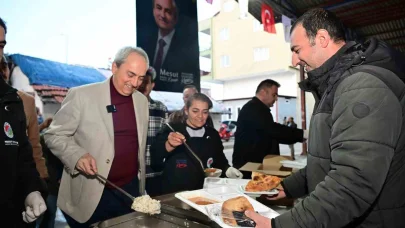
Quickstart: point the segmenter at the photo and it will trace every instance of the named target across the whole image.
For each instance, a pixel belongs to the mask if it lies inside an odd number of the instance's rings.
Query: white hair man
[[[49,148],[65,165],[58,198],[58,207],[62,209],[70,227],[88,227],[95,222],[101,221],[131,212],[131,200],[97,178],[97,174],[107,177],[111,181],[135,196],[144,194],[145,184],[145,149],[148,124],[148,99],[137,90],[141,84],[149,66],[149,60],[145,52],[141,48],[125,47],[118,51],[112,66],[112,77],[103,82],[83,86],[71,89],[64,101],[61,108],[57,113],[49,129],[45,134],[45,139]]]

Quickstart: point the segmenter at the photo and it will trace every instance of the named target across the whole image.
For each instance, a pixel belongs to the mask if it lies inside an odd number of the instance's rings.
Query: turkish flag
[[[262,4],[261,13],[262,23],[264,26],[264,30],[270,33],[272,33],[276,34],[275,23],[275,21],[273,11],[271,7],[264,3]]]

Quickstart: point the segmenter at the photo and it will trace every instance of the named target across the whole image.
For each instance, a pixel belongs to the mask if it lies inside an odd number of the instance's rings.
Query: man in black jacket
[[[41,183],[40,178],[33,160],[32,149],[26,134],[26,121],[22,102],[18,95],[16,90],[8,85],[1,78],[0,83],[0,123],[3,128],[2,139],[2,143],[0,143],[0,159],[2,163],[0,170],[3,186],[0,191],[1,198],[0,203],[1,212],[0,213],[0,221],[7,227],[24,227],[27,225],[22,222],[31,223],[37,219],[46,209],[45,203],[41,195],[45,190]],[[19,210],[24,207],[26,211]]]
[[[302,142],[304,139],[303,130],[290,128],[286,126],[274,122],[272,115],[269,108],[272,107],[277,100],[280,84],[273,80],[268,79],[261,82],[258,86],[256,92],[256,96],[250,101],[243,106],[239,114],[237,122],[237,129],[235,135],[235,139],[233,157],[232,161],[235,168],[240,168],[248,162],[262,163],[264,157],[269,154],[278,155],[280,154],[279,143],[288,144],[292,144],[298,142]],[[244,178],[250,179],[250,172],[244,172]]]
[[[321,227],[336,228],[340,227],[395,228],[405,228],[405,165],[404,161],[405,155],[405,56],[382,42],[374,39],[362,43],[346,42],[344,29],[339,19],[329,11],[320,8],[309,10],[296,21],[291,30],[291,45],[293,65],[303,65],[307,70],[308,78],[299,84],[302,90],[312,92],[316,101],[309,134],[307,166],[282,181],[283,189],[275,199],[286,197],[292,198],[306,197],[289,211],[270,221],[252,212],[246,214],[256,221],[257,227],[276,228]]]

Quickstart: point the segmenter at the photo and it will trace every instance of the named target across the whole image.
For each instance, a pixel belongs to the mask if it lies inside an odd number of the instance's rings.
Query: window
[[[237,113],[236,114],[236,118],[234,119],[238,119],[241,109],[241,108],[239,105],[236,109]]]
[[[228,0],[228,1],[224,3],[223,8],[224,6],[224,11],[227,12],[231,12],[234,8],[234,0]]]
[[[255,32],[259,31],[263,31],[264,29],[263,30],[263,26],[258,20],[254,20],[253,31]]]
[[[232,108],[230,107],[228,107],[228,112],[229,112],[228,116],[228,120],[231,120],[232,112]]]
[[[230,65],[230,60],[228,55],[222,55],[220,61],[221,68],[222,67],[229,67]]]
[[[202,93],[208,96],[211,96],[211,89],[209,88],[201,88],[201,93]]]
[[[228,40],[229,38],[229,29],[227,28],[222,28],[220,32],[220,39],[223,40]]]
[[[258,62],[259,61],[264,61],[269,59],[269,48],[254,48],[254,61]]]

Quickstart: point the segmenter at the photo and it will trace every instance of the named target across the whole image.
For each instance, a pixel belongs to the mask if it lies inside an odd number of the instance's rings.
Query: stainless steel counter
[[[166,228],[183,227],[196,228],[219,227],[216,223],[212,221],[205,215],[174,197],[174,194],[169,194],[153,198],[161,201],[161,214],[157,215],[149,215],[137,212],[132,213],[104,221],[92,225],[92,227],[107,228],[111,227],[118,228],[126,228],[139,227],[146,228],[153,227]]]
[[[93,227],[104,228],[131,228],[136,227],[149,228],[173,228],[177,227],[202,228],[212,227],[217,228],[221,227],[207,217],[207,216],[184,203],[175,197],[174,194],[170,194],[156,197],[153,198],[161,201],[161,214],[157,215],[149,215],[137,212],[134,212],[129,214],[103,221],[93,225]],[[288,207],[269,205],[270,208],[281,214],[288,210]]]

